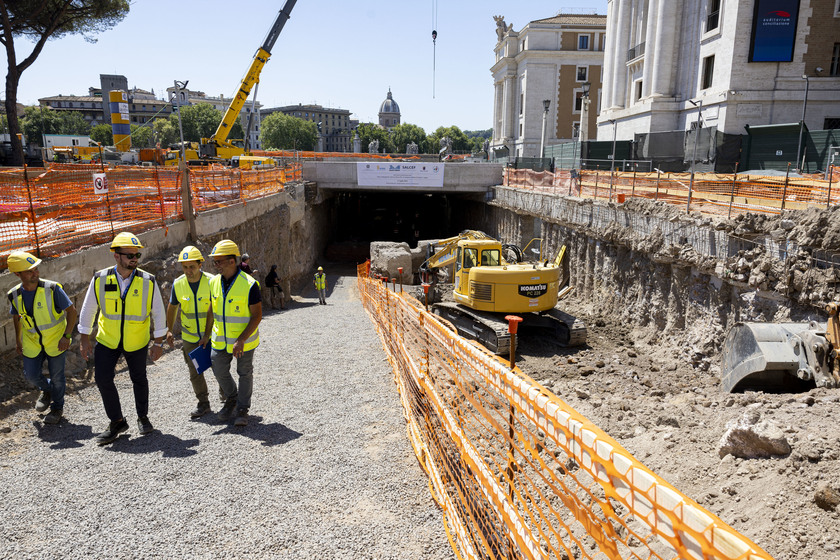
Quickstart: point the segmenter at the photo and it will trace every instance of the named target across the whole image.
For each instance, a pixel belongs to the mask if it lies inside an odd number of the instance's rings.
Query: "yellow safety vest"
[[[123,297],[117,280],[115,267],[97,271],[94,276],[94,288],[100,311],[96,341],[112,349],[118,348],[121,342],[124,350],[129,352],[138,350],[148,345],[151,338],[151,312],[155,281],[154,276],[137,268]]]
[[[180,276],[173,282],[173,288],[180,307],[181,335],[183,340],[194,343],[199,342],[205,331],[207,319],[207,313],[211,303],[209,283],[213,276],[203,270],[197,293],[193,291],[185,274]]]
[[[324,273],[316,273],[314,276],[314,281],[316,289],[326,289],[326,282]]]
[[[31,358],[37,357],[43,349],[50,356],[59,356],[62,352],[57,348],[66,328],[66,316],[64,311],[55,310],[53,290],[57,287],[62,288],[61,284],[47,280],[40,280],[36,289],[33,305],[33,316],[28,315],[24,305],[22,284],[19,284],[8,292],[8,297],[20,317],[22,349],[24,356]]]
[[[214,318],[214,322],[211,340],[213,349],[220,351],[225,350],[232,354],[234,343],[246,328],[251,318],[249,303],[249,293],[256,280],[245,272],[239,271],[227,293],[223,292],[221,274],[214,276],[210,281],[210,291]],[[259,344],[259,333],[257,327],[244,343],[244,351],[255,349]]]

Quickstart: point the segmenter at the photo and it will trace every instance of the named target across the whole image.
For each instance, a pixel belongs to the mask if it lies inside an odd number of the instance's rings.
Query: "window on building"
[[[579,35],[578,38],[578,50],[589,50],[589,35]]]
[[[575,122],[574,124],[573,122],[573,130],[572,139],[576,139],[580,137],[580,124],[579,122]]]
[[[840,129],[840,117],[833,118],[826,118],[824,121],[824,125],[823,129],[825,130]]]
[[[835,43],[834,46],[833,53],[830,70],[830,76],[840,76],[840,43]],[[840,2],[840,0],[837,1]]]
[[[576,81],[581,82],[583,82],[587,81],[588,68],[586,67],[577,67],[577,76]]]
[[[519,113],[520,117],[523,113],[524,101],[524,93],[520,93],[520,102]]]
[[[708,0],[708,8],[706,24],[706,32],[714,30],[719,27],[721,0]]]
[[[634,87],[635,92],[634,101],[638,102],[642,97],[643,89],[643,80],[637,80],[634,85],[635,85],[635,89]]]
[[[574,112],[580,112],[582,108],[582,102],[583,96],[582,91],[577,90],[575,93],[575,95]]]
[[[519,129],[519,137],[522,137],[523,133],[523,126],[520,122]]]
[[[706,89],[711,87],[713,81],[714,63],[714,55],[703,58],[703,63],[702,78],[701,89]]]
[[[834,11],[834,16],[836,17],[840,17],[840,0],[836,0]]]

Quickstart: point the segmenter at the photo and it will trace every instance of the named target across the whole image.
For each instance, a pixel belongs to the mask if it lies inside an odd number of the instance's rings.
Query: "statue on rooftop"
[[[492,16],[496,22],[496,28],[497,38],[499,42],[503,40],[505,34],[513,29],[513,24],[506,25],[504,20],[504,16],[498,15],[500,16]]]

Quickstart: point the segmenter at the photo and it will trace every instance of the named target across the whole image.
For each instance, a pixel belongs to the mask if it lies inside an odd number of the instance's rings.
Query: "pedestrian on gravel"
[[[65,389],[65,358],[72,339],[72,333],[77,317],[77,310],[59,283],[40,279],[38,265],[43,261],[26,252],[16,250],[7,257],[7,267],[22,281],[8,292],[16,337],[16,353],[22,355],[25,379],[41,391],[35,406],[37,412],[51,410],[43,419],[46,424],[58,424],[63,416]],[[43,361],[47,362],[49,378],[42,374]]]
[[[199,374],[189,354],[200,346],[205,348],[210,340],[213,323],[210,298],[210,281],[212,275],[201,270],[205,258],[195,246],[187,246],[179,254],[178,258],[184,273],[173,281],[171,294],[166,313],[167,327],[166,340],[174,348],[174,336],[172,332],[176,319],[180,316],[183,357],[188,367],[190,381],[198,403],[196,407],[190,414],[191,419],[197,419],[211,411],[208,388],[203,372]]]
[[[319,266],[314,276],[314,284],[316,289],[318,293],[319,300],[319,304],[326,305],[326,290],[327,286],[326,277],[324,272],[323,267]]]
[[[215,245],[211,253],[218,274],[210,280],[211,309],[214,319],[211,341],[212,347],[211,353],[212,369],[226,400],[218,415],[219,420],[226,422],[235,414],[234,426],[247,426],[253,388],[253,354],[259,343],[259,333],[258,326],[262,317],[262,303],[259,283],[251,276],[237,267],[237,257],[241,256],[238,246],[231,240],[223,240]],[[229,370],[234,357],[237,361],[238,387]]]
[[[265,282],[266,286],[269,290],[270,299],[272,308],[277,309],[277,305],[275,303],[275,298],[279,299],[279,305],[280,309],[285,309],[284,296],[284,292],[277,271],[277,265],[275,264],[271,266],[270,272],[266,275]]]
[[[95,273],[87,291],[80,313],[81,353],[85,360],[91,355],[90,335],[98,312],[99,316],[94,355],[95,381],[102,397],[104,407],[110,422],[108,428],[94,439],[100,445],[111,443],[129,426],[122,412],[119,395],[114,381],[116,364],[121,355],[125,358],[133,388],[139,434],[148,434],[154,430],[148,417],[149,388],[146,370],[146,359],[149,354],[154,362],[161,357],[163,338],[167,331],[165,313],[161,293],[154,276],[136,267],[143,247],[136,235],[123,231],[115,237],[110,247],[116,262],[115,266],[103,269]],[[154,343],[149,350],[151,325],[154,325]]]

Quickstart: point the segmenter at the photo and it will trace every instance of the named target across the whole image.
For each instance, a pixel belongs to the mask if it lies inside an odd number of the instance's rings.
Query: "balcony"
[[[642,42],[627,51],[627,60],[629,61],[641,56],[645,54],[645,42]]]

